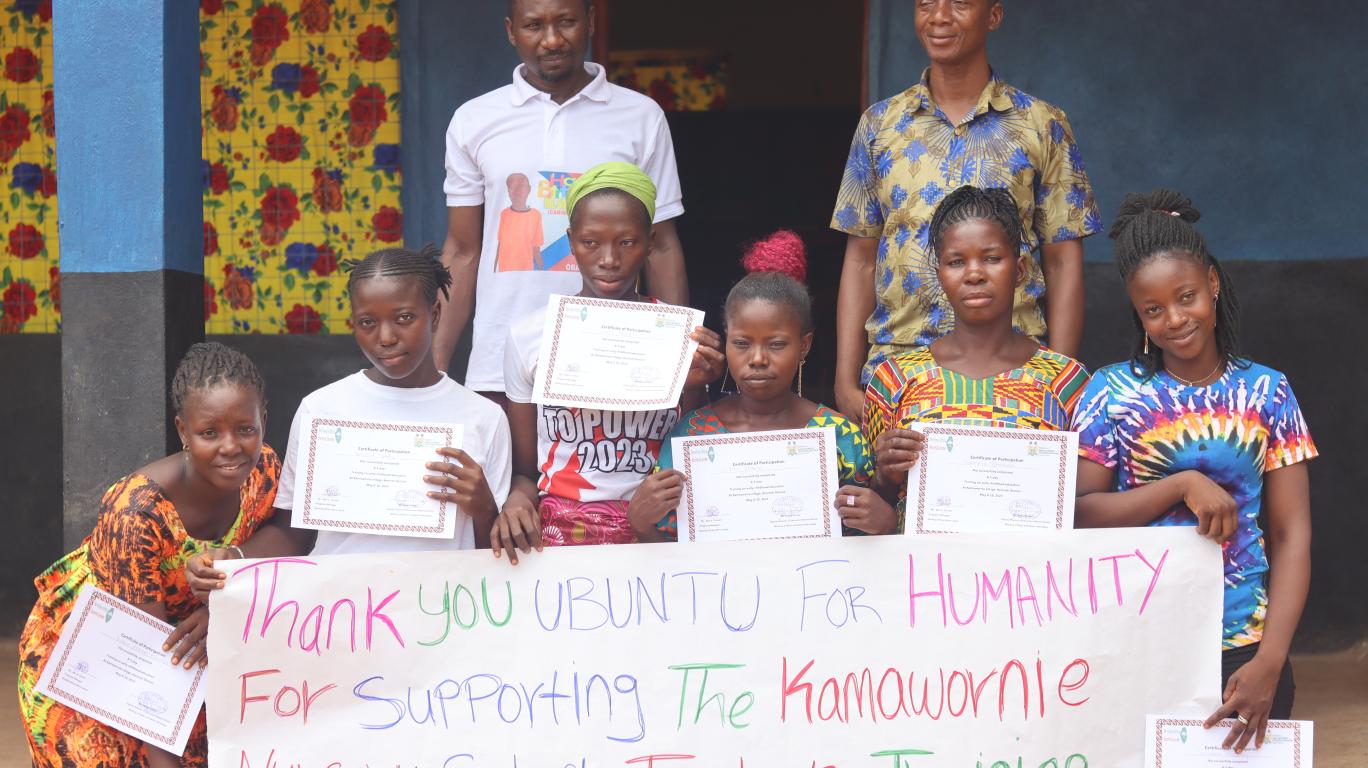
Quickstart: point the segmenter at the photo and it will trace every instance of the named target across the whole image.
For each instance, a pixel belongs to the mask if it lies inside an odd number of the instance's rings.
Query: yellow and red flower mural
[[[399,76],[396,0],[200,0],[200,30],[206,332],[213,333],[320,333],[349,331],[345,280],[338,263],[402,240],[399,152]],[[51,0],[10,0],[0,5],[0,60],[4,87],[0,103],[0,332],[57,332],[61,327],[51,49]]]
[[[59,330],[60,304],[60,274],[58,253],[54,123],[52,107],[51,0],[14,0],[0,7],[0,57],[4,66],[0,76],[0,183],[0,333],[50,333]]]
[[[402,240],[399,153],[399,73],[395,0],[201,0],[201,104],[203,111],[205,304],[207,333],[324,333],[349,331],[345,279],[338,263]]]

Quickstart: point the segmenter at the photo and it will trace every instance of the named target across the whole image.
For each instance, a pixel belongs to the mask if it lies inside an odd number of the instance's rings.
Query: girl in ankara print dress
[[[207,765],[207,745],[203,712],[199,712],[182,759],[106,725],[37,693],[37,681],[84,586],[94,585],[178,627],[166,643],[174,662],[189,666],[203,662],[208,609],[189,589],[183,568],[185,561],[211,548],[234,550],[271,516],[280,468],[278,456],[262,442],[265,411],[264,382],[252,362],[240,352],[213,342],[193,345],[177,369],[171,391],[184,450],[149,464],[113,484],[104,494],[94,529],[81,545],[34,579],[39,595],[20,638],[18,687],[21,713],[29,740],[34,767],[158,768]]]

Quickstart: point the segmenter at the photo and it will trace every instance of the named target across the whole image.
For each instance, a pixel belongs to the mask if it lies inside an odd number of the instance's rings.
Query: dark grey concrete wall
[[[0,539],[0,635],[16,636],[36,596],[31,580],[62,553],[62,485],[61,336],[51,334],[0,335],[0,479],[0,497],[8,533]]]
[[[1272,0],[1130,0],[1121,3],[1080,0],[1006,1],[1004,24],[989,39],[990,58],[1001,77],[1025,91],[1065,109],[1075,129],[1104,216],[1109,223],[1125,193],[1169,185],[1189,194],[1211,222],[1203,227],[1216,254],[1227,259],[1361,258],[1367,226],[1361,210],[1361,181],[1368,176],[1368,151],[1363,150],[1363,126],[1368,119],[1368,61],[1362,41],[1368,39],[1368,18],[1353,0],[1303,0],[1294,4]],[[925,64],[925,54],[913,31],[914,0],[871,0],[871,95],[883,99],[916,82]],[[1101,261],[1110,258],[1105,240],[1087,242],[1088,258]]]

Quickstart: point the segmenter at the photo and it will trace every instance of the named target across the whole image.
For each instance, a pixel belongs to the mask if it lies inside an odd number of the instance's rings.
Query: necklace
[[[1190,380],[1184,378],[1178,375],[1171,370],[1166,368],[1166,370],[1170,376],[1181,383],[1190,387],[1194,387],[1198,386],[1197,382],[1200,382],[1210,378],[1225,367],[1226,361],[1223,359],[1206,375]]]

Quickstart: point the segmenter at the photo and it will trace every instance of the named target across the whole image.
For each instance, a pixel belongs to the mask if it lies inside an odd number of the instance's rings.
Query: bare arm
[[[291,527],[292,510],[277,508],[272,509],[272,515],[240,548],[246,558],[282,557],[303,555],[312,550],[316,539],[317,532],[310,529],[296,529]]]
[[[438,326],[433,341],[434,361],[438,370],[444,372],[448,370],[454,351],[473,313],[483,234],[483,206],[448,207],[448,227],[441,254],[442,260],[452,275],[453,281],[450,290],[450,298],[444,302]]]
[[[864,390],[860,383],[861,371],[868,357],[868,341],[865,325],[875,308],[874,275],[878,238],[851,236],[847,240],[837,300],[837,340],[835,394],[839,410],[849,418],[860,418],[864,411]]]
[[[1083,274],[1083,247],[1080,239],[1071,239],[1041,246],[1042,267],[1046,286],[1046,320],[1050,346],[1053,350],[1075,358],[1079,352],[1085,315]]]
[[[1222,744],[1240,753],[1253,740],[1257,749],[1263,743],[1279,678],[1304,607],[1309,587],[1311,564],[1310,546],[1311,532],[1308,473],[1304,462],[1272,471],[1265,475],[1262,499],[1268,522],[1266,537],[1269,559],[1269,582],[1266,620],[1263,635],[1255,656],[1232,674],[1223,693],[1223,704],[1205,722],[1211,728],[1221,719],[1238,716],[1247,721],[1234,723]]]
[[[1311,569],[1311,521],[1308,472],[1305,463],[1298,463],[1265,474],[1263,500],[1267,514],[1267,533],[1270,575],[1266,624],[1258,655],[1269,655],[1281,666],[1287,655],[1308,594]]]
[[[678,235],[675,220],[671,219],[654,224],[654,240],[644,268],[646,291],[667,304],[686,306],[688,302],[688,281],[682,245]]]
[[[1075,523],[1078,528],[1129,527],[1146,526],[1176,504],[1185,503],[1198,520],[1197,534],[1221,542],[1232,536],[1238,526],[1237,507],[1232,497],[1216,483],[1197,471],[1187,470],[1123,491],[1115,491],[1115,471],[1085,458],[1079,458],[1077,473]]]
[[[532,549],[542,549],[541,525],[538,507],[539,495],[537,484],[539,474],[537,464],[537,405],[530,403],[519,403],[509,401],[506,411],[510,428],[512,448],[512,473],[510,491],[500,514],[495,518],[489,538],[489,544],[496,558],[507,552],[511,563],[517,564],[519,552],[526,554]]]

